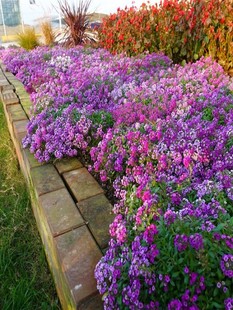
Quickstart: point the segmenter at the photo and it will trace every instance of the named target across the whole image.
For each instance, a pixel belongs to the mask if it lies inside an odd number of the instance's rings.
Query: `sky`
[[[35,23],[35,19],[50,15],[59,15],[53,7],[58,7],[57,0],[35,0],[35,4],[29,4],[30,0],[20,0],[21,13],[23,22],[26,24],[31,24]],[[132,0],[116,0],[118,1],[110,0],[92,0],[90,8],[92,12],[94,11],[98,13],[107,13],[107,14],[116,12],[118,7],[123,8],[126,6],[130,7],[132,4]],[[134,5],[139,6],[147,0],[134,0]],[[69,3],[74,3],[74,0],[68,0]],[[157,1],[151,1],[152,3]],[[77,2],[79,0],[76,0],[76,4]]]

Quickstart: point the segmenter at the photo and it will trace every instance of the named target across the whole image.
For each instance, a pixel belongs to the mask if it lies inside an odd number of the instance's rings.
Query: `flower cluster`
[[[227,277],[232,278],[233,278],[233,255],[229,254],[230,255],[223,255],[222,259],[220,263],[221,268],[223,272]]]
[[[233,184],[233,82],[218,64],[207,58],[184,66],[172,65],[169,59],[163,55],[145,55],[129,58],[123,55],[114,56],[103,50],[77,48],[68,50],[39,48],[29,53],[22,51],[2,55],[6,65],[25,85],[33,100],[32,115],[24,143],[40,162],[67,156],[75,156],[82,152],[91,158],[89,169],[99,176],[102,182],[107,182],[112,185],[116,202],[114,206],[115,220],[110,226],[111,238],[107,252],[98,264],[95,272],[98,288],[103,297],[105,309],[221,309],[231,309],[233,286],[232,268]]]

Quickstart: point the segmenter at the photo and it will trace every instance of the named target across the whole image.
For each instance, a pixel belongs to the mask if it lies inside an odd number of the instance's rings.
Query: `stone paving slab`
[[[90,298],[85,302],[81,305],[80,304],[79,310],[103,310],[104,308],[103,309],[103,304],[101,296],[99,294],[97,295],[96,295],[91,298]]]
[[[2,60],[0,60],[0,63],[1,71],[6,72],[7,70],[6,69],[6,65],[2,63]]]
[[[3,76],[0,74],[0,90],[1,92],[3,90],[3,86],[7,86],[8,85],[9,87],[10,84],[8,80]]]
[[[13,79],[10,80],[12,81],[17,93],[18,93],[18,90],[22,88],[24,89],[24,87],[23,83],[18,80],[19,79],[14,79],[14,82]],[[26,90],[25,91],[26,93]]]
[[[40,236],[42,240],[46,255],[47,260],[49,264],[53,277],[56,288],[62,307],[62,309],[66,309],[75,310],[76,306],[74,301],[71,295],[71,292],[67,281],[61,267],[58,257],[58,251],[56,246],[54,242],[54,239],[52,235],[46,218],[38,203],[37,195],[34,191],[33,187],[29,186],[30,190],[30,194],[31,198],[33,211],[36,221]]]
[[[1,92],[2,95],[5,95],[13,93],[14,94],[18,97],[14,91],[14,87],[13,89],[12,84],[11,84],[4,86]]]
[[[13,105],[9,105],[7,108],[10,122],[13,123],[11,122],[22,120],[28,120],[28,119],[25,112],[24,111],[21,105],[22,104],[15,104]]]
[[[30,100],[31,99],[24,99],[26,98],[21,99],[20,97],[20,101],[23,108],[29,119],[30,119],[31,115],[31,111],[30,113],[32,105],[32,104]]]
[[[12,124],[15,138],[17,139],[18,143],[20,146],[21,148],[22,146],[22,140],[26,135],[27,131],[26,127],[27,129],[28,120],[20,120],[18,121],[14,121]]]
[[[62,189],[45,194],[39,197],[39,203],[44,212],[48,222],[51,232],[54,237],[69,231],[78,227],[85,224],[85,223],[80,213],[72,199],[66,188],[62,188]]]
[[[96,265],[100,259],[102,255],[94,240],[86,226],[83,226],[55,238],[62,268],[64,272],[72,292],[72,294],[77,305],[77,310],[84,303],[86,298],[97,293],[96,284],[94,277],[94,270]]]
[[[7,71],[4,73],[8,80],[9,79],[15,79],[15,77],[11,72]]]
[[[27,93],[25,89],[23,88],[25,87],[18,87],[17,89],[16,87],[17,94],[19,98],[24,98],[22,97],[27,96]]]
[[[25,167],[27,170],[28,174],[30,174],[30,171],[32,168],[42,166],[43,164],[38,162],[35,158],[33,154],[30,153],[29,149],[23,149],[22,152],[24,160],[25,166]]]
[[[0,80],[0,91],[3,92],[10,90],[14,91],[13,90],[15,89],[13,85],[12,84],[8,84],[10,83],[6,80]]]
[[[67,172],[78,169],[83,167],[82,163],[76,158],[63,158],[65,159],[57,160],[54,163],[59,173],[62,174],[66,172]]]
[[[26,133],[24,132],[20,133],[17,133],[16,135],[16,139],[19,150],[21,153],[22,155],[22,151],[23,147],[22,141],[25,136]]]
[[[32,104],[29,94],[24,90],[25,91],[21,93],[23,94],[18,94],[18,93],[17,91],[17,95],[20,99],[21,105],[23,102],[31,105],[32,105]]]
[[[19,103],[19,99],[13,91],[9,92],[8,92],[4,94],[1,94],[1,98],[5,105],[13,104],[18,103]]]
[[[63,176],[67,184],[71,190],[77,202],[81,201],[90,197],[103,193],[103,190],[98,183],[90,174],[86,168],[81,168],[68,172],[64,173]]]
[[[28,120],[21,120],[13,122],[13,128],[15,132],[20,133],[26,133],[27,129]]]
[[[52,164],[47,164],[42,166],[33,168],[31,169],[31,173],[32,181],[35,187],[38,196],[57,190],[64,188],[64,184],[58,173],[55,168]]]
[[[87,222],[89,227],[101,249],[105,249],[108,245],[109,239],[109,225],[113,222],[114,216],[112,213],[112,206],[108,200],[105,195],[101,194],[100,195],[94,196],[79,202],[77,205],[82,215]]]

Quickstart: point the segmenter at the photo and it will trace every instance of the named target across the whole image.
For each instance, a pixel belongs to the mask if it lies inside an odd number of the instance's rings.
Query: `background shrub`
[[[233,66],[233,4],[231,0],[180,0],[165,0],[157,4],[144,4],[138,9],[134,6],[120,10],[104,19],[102,26],[99,31],[100,46],[108,49],[113,53],[127,53],[127,55],[135,55],[144,52],[150,52],[162,51],[176,63],[187,62],[196,60],[203,56],[210,56],[221,64],[225,70],[230,70]]]

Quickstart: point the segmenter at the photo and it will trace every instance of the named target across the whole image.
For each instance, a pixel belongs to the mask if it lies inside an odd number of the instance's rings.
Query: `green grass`
[[[13,145],[10,139],[2,105],[0,102],[0,310],[37,310],[60,309],[60,305],[56,293],[51,275],[49,271],[42,245],[31,209],[30,201],[25,182],[19,168]]]

